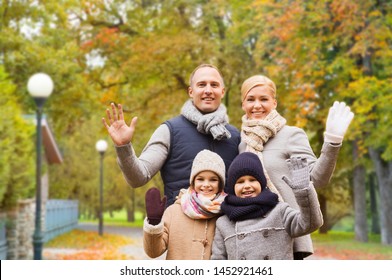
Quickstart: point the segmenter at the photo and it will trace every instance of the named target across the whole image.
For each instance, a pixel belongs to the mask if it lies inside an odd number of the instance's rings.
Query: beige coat
[[[164,213],[161,223],[155,226],[148,224],[147,220],[144,221],[144,234],[143,243],[146,254],[151,258],[155,258],[160,256],[167,251],[166,260],[210,260],[212,243],[215,231],[215,225],[217,217],[210,219],[192,219],[185,215],[181,208],[180,201],[178,198],[175,203],[167,208]]]
[[[285,201],[293,208],[299,209],[293,191],[282,179],[284,175],[290,178],[290,174],[286,160],[293,156],[296,157],[306,157],[310,168],[310,174],[311,180],[316,188],[322,187],[328,184],[333,173],[341,145],[333,145],[329,143],[324,143],[319,159],[315,156],[311,148],[307,135],[302,129],[291,126],[284,126],[279,132],[264,145],[263,156],[263,163],[271,180]],[[313,254],[313,247],[310,235],[306,235],[295,239],[294,244],[294,252],[303,252],[307,255]],[[238,149],[240,153],[245,151],[246,145],[243,141]]]

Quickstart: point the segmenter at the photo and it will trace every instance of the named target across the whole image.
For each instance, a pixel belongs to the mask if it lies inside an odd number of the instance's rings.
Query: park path
[[[130,227],[108,226],[104,225],[103,229],[103,233],[115,234],[124,236],[130,238],[134,241],[133,243],[119,248],[119,252],[124,254],[130,257],[130,259],[141,260],[148,260],[152,259],[145,254],[143,247],[143,232],[142,228]],[[93,224],[79,224],[77,228],[82,230],[91,231],[97,231],[97,225]],[[165,259],[163,257],[156,259]]]
[[[121,235],[130,238],[134,241],[133,243],[119,248],[119,253],[129,256],[129,259],[142,260],[154,260],[148,257],[145,253],[143,247],[143,232],[142,228],[127,227],[111,226],[103,226],[103,234],[107,233]],[[77,229],[88,231],[98,231],[96,224],[92,224],[78,223]],[[315,254],[305,259],[307,260],[315,260],[326,259],[316,254]],[[50,248],[44,248],[44,254],[46,250],[52,250],[55,254],[57,249]],[[155,259],[156,260],[165,259],[165,254],[160,257]],[[65,250],[63,249],[59,249],[57,250]]]
[[[145,254],[143,247],[143,232],[142,228],[111,226],[103,225],[103,234],[112,234],[121,235],[131,239],[134,241],[130,244],[119,248],[118,252],[124,254],[130,258],[128,259],[143,260],[153,260]],[[76,253],[79,249],[70,249],[44,248],[43,253],[44,256],[55,256],[59,254],[71,254]],[[91,231],[98,232],[98,226],[95,224],[79,223],[76,228],[77,229],[85,231]],[[155,259],[165,259],[165,254],[160,257]]]

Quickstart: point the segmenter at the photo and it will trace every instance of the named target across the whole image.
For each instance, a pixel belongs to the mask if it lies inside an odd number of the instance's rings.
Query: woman
[[[256,75],[245,80],[241,88],[242,102],[242,108],[246,114],[242,117],[241,140],[239,152],[249,151],[257,154],[263,164],[269,189],[277,194],[280,200],[287,202],[291,207],[299,209],[293,191],[281,180],[282,176],[289,176],[289,171],[286,160],[295,157],[306,158],[309,165],[310,177],[315,187],[321,187],[327,185],[333,173],[344,135],[354,115],[344,103],[335,102],[330,109],[327,119],[326,128],[324,135],[324,142],[319,159],[315,156],[310,146],[309,140],[305,132],[300,128],[286,125],[286,121],[277,111],[276,87],[273,81],[262,75]],[[295,239],[294,246],[294,259],[302,259],[314,253],[310,236],[306,235]]]

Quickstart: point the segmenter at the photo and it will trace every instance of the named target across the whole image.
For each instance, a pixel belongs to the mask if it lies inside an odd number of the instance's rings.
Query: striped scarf
[[[181,113],[184,117],[197,126],[197,130],[201,133],[206,134],[211,134],[215,140],[227,139],[231,138],[231,134],[225,126],[228,124],[228,119],[226,107],[222,103],[216,111],[206,114],[202,114],[194,105],[192,100],[188,100],[183,106],[181,110]]]
[[[181,195],[181,207],[184,213],[189,217],[193,219],[209,219],[216,216],[221,214],[221,204],[226,196],[227,194],[223,192],[217,194],[212,200],[201,195],[198,195],[192,186],[187,189],[183,189],[180,191]]]
[[[260,120],[248,120],[245,114],[242,118],[241,140],[247,144],[246,151],[251,152],[257,154],[264,167],[264,173],[266,177],[267,181],[267,186],[270,190],[278,195],[280,201],[283,201],[283,199],[275,186],[268,175],[268,173],[265,169],[262,152],[264,148],[264,144],[271,138],[275,136],[283,127],[286,123],[286,119],[281,116],[276,110],[272,110],[264,119]]]

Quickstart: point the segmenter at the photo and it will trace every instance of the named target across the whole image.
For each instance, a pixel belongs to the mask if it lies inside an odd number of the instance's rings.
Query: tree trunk
[[[127,203],[127,221],[130,222],[134,222],[135,220],[135,190],[132,188],[131,187],[130,203]]]
[[[372,148],[369,148],[369,153],[375,167],[379,187],[380,199],[380,213],[381,235],[381,244],[391,245],[392,243],[392,184],[392,161],[386,162],[381,158],[381,152]]]
[[[356,140],[353,143],[353,159],[354,163],[359,163],[354,166],[353,176],[354,198],[355,236],[355,240],[362,242],[368,242],[368,230],[367,226],[366,203],[366,173],[363,164],[359,162],[358,146]]]
[[[127,221],[129,222],[133,222],[135,221],[134,216],[134,212],[132,210],[132,206],[128,204],[127,205],[126,209],[127,213]]]
[[[319,231],[319,233],[323,234],[327,234],[329,229],[328,223],[327,208],[327,200],[325,196],[323,195],[319,195],[319,200],[321,211],[323,215],[324,223],[320,228]]]
[[[377,201],[377,192],[375,178],[376,180],[374,173],[371,173],[368,177],[368,182],[370,194],[370,198],[371,218],[371,232],[375,234],[380,234],[379,212]]]

